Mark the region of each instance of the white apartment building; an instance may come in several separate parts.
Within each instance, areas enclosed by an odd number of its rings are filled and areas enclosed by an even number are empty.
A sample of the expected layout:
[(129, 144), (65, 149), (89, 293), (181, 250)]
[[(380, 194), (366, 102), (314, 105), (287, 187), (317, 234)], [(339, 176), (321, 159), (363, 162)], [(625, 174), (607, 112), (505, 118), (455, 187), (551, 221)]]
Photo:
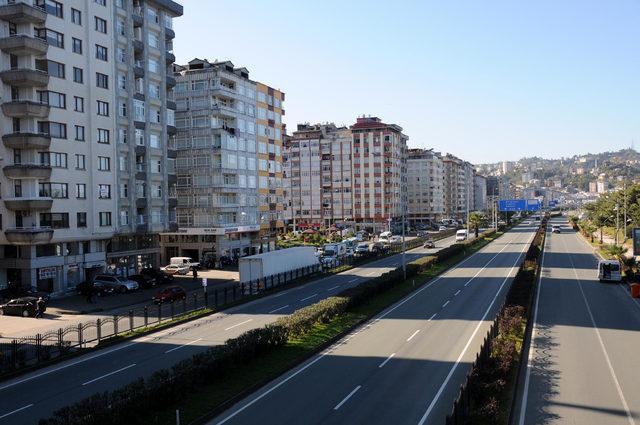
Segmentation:
[(473, 210), (474, 204), (474, 170), (473, 165), (448, 153), (443, 159), (444, 171), (444, 200), (445, 218), (466, 219), (467, 213)]
[(418, 149), (409, 149), (407, 157), (407, 201), (408, 219), (411, 225), (415, 226), (418, 223), (427, 223), (442, 220), (444, 212), (444, 179), (443, 174), (444, 168), (442, 158), (439, 152), (434, 152), (431, 148), (430, 150)]
[(353, 146), (354, 217), (357, 228), (368, 229), (374, 231), (386, 230), (394, 223), (399, 224), (402, 216), (406, 212), (407, 198), (406, 155), (408, 136), (404, 135), (400, 126), (393, 124), (386, 124), (376, 117), (358, 117), (356, 123), (350, 127), (352, 132)]
[(285, 151), (283, 161), (285, 194), (288, 201), (286, 219), (293, 230), (351, 223), (353, 218), (352, 135), (347, 127), (336, 127), (334, 123), (311, 125), (307, 124), (299, 124), (296, 131), (285, 143)]
[[(257, 83), (249, 79), (249, 71), (245, 68), (235, 68), (231, 61), (217, 62), (195, 59), (186, 65), (175, 67), (177, 82), (175, 92), (177, 108), (176, 121), (178, 132), (176, 140), (177, 155), (176, 164), (178, 205), (177, 212), (178, 229), (163, 233), (161, 240), (164, 262), (173, 256), (188, 256), (204, 261), (215, 261), (222, 256), (236, 257), (255, 254), (261, 249), (261, 214), (259, 210), (259, 170), (270, 173), (282, 172), (281, 162), (275, 160), (275, 149), (270, 161), (259, 155), (262, 149), (257, 142)], [(265, 145), (263, 157), (269, 158)]]
[[(126, 146), (120, 135), (134, 134), (134, 124), (148, 131), (143, 137), (150, 144), (151, 133), (158, 137), (156, 161), (164, 162), (167, 155), (168, 137), (167, 126), (173, 119), (166, 109), (167, 95), (164, 71), (170, 59), (171, 17), (182, 14), (182, 7), (172, 1), (162, 0), (131, 2), (108, 0), (70, 0), (63, 3), (51, 0), (0, 0), (0, 74), (2, 97), (0, 120), (3, 130), (0, 154), (0, 288), (10, 284), (29, 286), (61, 295), (108, 266), (108, 255), (118, 246), (130, 248), (137, 237), (136, 230), (144, 230), (144, 240), (149, 241), (151, 228), (136, 229), (119, 221), (123, 207), (135, 210), (124, 198), (136, 203), (138, 199), (119, 196), (121, 184), (125, 181), (133, 187), (134, 169), (119, 165), (135, 158), (134, 147)], [(158, 76), (155, 80), (159, 99), (144, 99), (144, 104), (153, 115), (145, 116), (144, 124), (125, 123), (121, 110), (133, 111), (134, 60), (137, 51), (140, 66), (157, 63)], [(167, 171), (156, 180), (164, 182), (161, 213), (163, 225), (168, 224)], [(149, 205), (140, 202), (140, 211), (149, 211)], [(123, 234), (123, 243), (113, 243)], [(140, 264), (137, 255), (130, 263)], [(145, 153), (145, 162), (151, 161), (151, 156)]]

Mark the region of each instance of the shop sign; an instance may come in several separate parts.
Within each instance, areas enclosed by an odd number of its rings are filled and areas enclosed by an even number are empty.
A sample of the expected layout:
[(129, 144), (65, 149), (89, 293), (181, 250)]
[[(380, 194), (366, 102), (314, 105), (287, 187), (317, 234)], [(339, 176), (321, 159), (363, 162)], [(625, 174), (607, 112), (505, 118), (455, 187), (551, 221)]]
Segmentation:
[(47, 267), (45, 268), (40, 268), (39, 271), (39, 278), (40, 280), (56, 278), (57, 274), (57, 268), (55, 267)]

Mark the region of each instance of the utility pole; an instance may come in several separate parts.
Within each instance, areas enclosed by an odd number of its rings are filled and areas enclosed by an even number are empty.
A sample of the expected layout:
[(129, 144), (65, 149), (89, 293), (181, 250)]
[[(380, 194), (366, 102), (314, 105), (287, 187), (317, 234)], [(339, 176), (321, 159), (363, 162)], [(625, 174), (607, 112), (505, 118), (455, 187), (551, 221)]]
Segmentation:
[(627, 236), (627, 199), (626, 184), (626, 180), (623, 181), (624, 202), (624, 210), (623, 208), (624, 216), (623, 215), (624, 224), (623, 243), (626, 242)]
[(619, 239), (619, 205), (616, 203), (615, 209), (616, 213), (616, 229), (615, 240), (615, 244), (618, 245)]

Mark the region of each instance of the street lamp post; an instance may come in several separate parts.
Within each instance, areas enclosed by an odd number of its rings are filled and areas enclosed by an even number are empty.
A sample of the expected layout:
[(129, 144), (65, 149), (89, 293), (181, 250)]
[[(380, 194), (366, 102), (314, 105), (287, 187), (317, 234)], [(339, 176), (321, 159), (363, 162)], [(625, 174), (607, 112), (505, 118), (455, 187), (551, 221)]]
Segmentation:
[(623, 243), (626, 242), (627, 236), (627, 200), (626, 183), (626, 179), (623, 183), (624, 206), (623, 210), (624, 216), (623, 221), (624, 219), (624, 228), (623, 239)]
[(616, 212), (616, 229), (615, 240), (615, 244), (618, 245), (619, 239), (619, 206), (617, 203), (614, 209)]

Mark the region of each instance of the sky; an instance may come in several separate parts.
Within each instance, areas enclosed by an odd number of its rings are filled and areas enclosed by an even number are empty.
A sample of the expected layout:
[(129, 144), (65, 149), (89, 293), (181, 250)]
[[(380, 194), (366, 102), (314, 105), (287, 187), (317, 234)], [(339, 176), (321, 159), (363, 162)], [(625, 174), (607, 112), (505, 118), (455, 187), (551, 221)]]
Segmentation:
[(402, 126), (411, 146), (451, 153), (473, 163), (496, 162), (530, 156), (554, 158), (589, 152), (594, 153), (640, 145), (640, 0), (552, 0), (518, 1), (507, 0), (411, 1), (344, 0), (298, 1), (177, 0), (184, 5), (184, 15), (174, 21), (176, 62), (182, 64), (194, 58), (229, 60), (250, 70), (250, 78), (286, 92), (284, 121), (290, 134), (298, 123), (334, 122), (339, 125), (352, 125), (358, 116), (369, 115)]

